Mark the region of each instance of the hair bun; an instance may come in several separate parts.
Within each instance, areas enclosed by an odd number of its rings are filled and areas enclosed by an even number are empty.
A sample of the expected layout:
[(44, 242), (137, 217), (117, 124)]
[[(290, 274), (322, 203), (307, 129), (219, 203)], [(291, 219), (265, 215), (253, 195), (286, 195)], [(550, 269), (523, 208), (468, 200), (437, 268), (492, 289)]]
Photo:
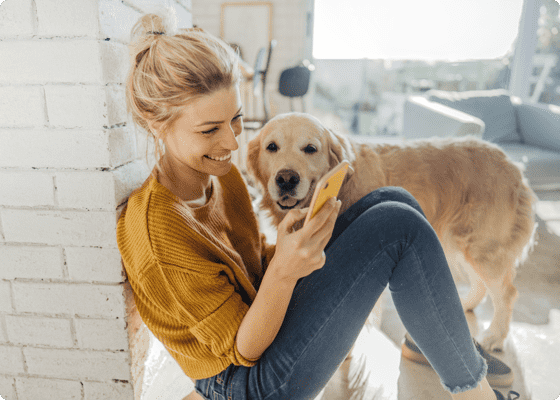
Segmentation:
[(172, 7), (160, 7), (155, 12), (143, 15), (133, 27), (131, 31), (131, 42), (147, 36), (174, 35), (176, 30), (177, 21), (175, 11)]

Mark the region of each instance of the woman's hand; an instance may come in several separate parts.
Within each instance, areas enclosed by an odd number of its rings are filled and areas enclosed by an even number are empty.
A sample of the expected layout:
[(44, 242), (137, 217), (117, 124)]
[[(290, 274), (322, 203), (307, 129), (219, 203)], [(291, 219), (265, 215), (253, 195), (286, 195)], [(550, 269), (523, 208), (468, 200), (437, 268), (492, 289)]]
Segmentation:
[(330, 238), (342, 202), (330, 199), (312, 219), (301, 230), (295, 231), (291, 227), (297, 222), (304, 218), (307, 210), (290, 210), (279, 225), (275, 254), (270, 262), (254, 301), (250, 307), (241, 324), (238, 331), (236, 341), (239, 353), (244, 357), (250, 360), (254, 360), (261, 356), (275, 338), (281, 326), (297, 280), (322, 267), (325, 262), (325, 256), (324, 249)]
[(279, 225), (277, 237), (275, 254), (270, 263), (267, 273), (272, 270), (280, 279), (286, 279), (294, 282), (320, 268), (324, 265), (326, 259), (324, 249), (330, 238), (342, 203), (331, 198), (324, 205), (318, 213), (302, 228), (297, 231), (292, 230), (292, 226), (305, 217), (308, 209), (290, 210)]

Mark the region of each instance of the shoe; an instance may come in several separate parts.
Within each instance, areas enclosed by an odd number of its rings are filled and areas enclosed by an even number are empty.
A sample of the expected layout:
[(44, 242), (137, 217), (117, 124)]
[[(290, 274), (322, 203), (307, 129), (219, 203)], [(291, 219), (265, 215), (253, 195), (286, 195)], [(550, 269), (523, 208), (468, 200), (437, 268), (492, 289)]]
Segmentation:
[[(514, 391), (509, 391), (508, 395), (507, 400), (515, 400), (519, 399), (520, 394)], [(494, 391), (497, 397), (497, 400), (506, 400), (505, 398), (499, 391), (495, 390)], [(517, 396), (515, 397), (512, 396)]]
[[(497, 358), (493, 356), (483, 349), (481, 345), (473, 339), (476, 348), (481, 355), (486, 361), (488, 366), (487, 375), (486, 377), (491, 387), (508, 387), (513, 383), (514, 377), (513, 371), (507, 365)], [(409, 336), (407, 332), (401, 348), (403, 356), (411, 361), (431, 366), (429, 362)]]

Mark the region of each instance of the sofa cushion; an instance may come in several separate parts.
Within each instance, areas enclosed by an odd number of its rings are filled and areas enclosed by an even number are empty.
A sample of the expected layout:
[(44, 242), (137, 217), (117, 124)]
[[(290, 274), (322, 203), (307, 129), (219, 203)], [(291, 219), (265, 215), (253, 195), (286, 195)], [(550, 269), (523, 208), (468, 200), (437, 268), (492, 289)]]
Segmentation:
[(502, 142), (497, 145), (503, 149), (512, 161), (523, 164), (525, 171), (525, 175), (533, 189), (540, 189), (547, 190), (551, 189), (556, 190), (560, 189), (560, 153), (555, 151), (548, 150), (540, 147), (523, 144), (516, 142)]
[(506, 90), (499, 89), (497, 90), (469, 91), (463, 92), (450, 92), (438, 90), (432, 90), (427, 93), (428, 99), (458, 110), (479, 118), (484, 122), (486, 127), (483, 135), (483, 139), (496, 143), (504, 141), (514, 142), (522, 140), (517, 130), (517, 126), (514, 107)]
[(553, 151), (560, 152), (560, 107), (554, 105), (544, 104), (536, 104), (523, 103), (515, 105), (519, 123), (519, 130), (523, 143)]

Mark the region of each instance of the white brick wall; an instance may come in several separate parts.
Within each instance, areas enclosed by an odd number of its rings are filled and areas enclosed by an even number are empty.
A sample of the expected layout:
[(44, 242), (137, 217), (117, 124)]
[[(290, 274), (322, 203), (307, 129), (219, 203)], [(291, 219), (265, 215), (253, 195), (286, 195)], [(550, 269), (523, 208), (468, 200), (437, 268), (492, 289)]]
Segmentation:
[(39, 375), (47, 377), (65, 379), (109, 381), (114, 379), (121, 380), (130, 380), (130, 372), (128, 354), (124, 352), (92, 351), (84, 350), (35, 348), (25, 347), (22, 349), (25, 356), (27, 370), (30, 375)]
[(126, 399), (130, 399), (133, 397), (132, 388), (128, 385), (118, 382), (108, 382), (104, 383), (94, 382), (83, 382), (84, 388), (84, 400), (105, 400)]
[(23, 87), (11, 86), (0, 87), (0, 115), (2, 115), (1, 122), (3, 126), (36, 127), (43, 127), (46, 123), (46, 116), (43, 89), (40, 85)]
[(0, 171), (0, 188), (10, 188), (10, 190), (4, 190), (0, 191), (0, 205), (5, 206), (25, 206), (29, 207), (46, 206), (54, 206), (53, 174), (40, 172), (20, 172)]
[(6, 377), (0, 376), (0, 391), (1, 395), (5, 400), (9, 400), (16, 399), (15, 384), (15, 379), (11, 377)]
[(33, 279), (63, 279), (63, 263), (62, 250), (56, 247), (40, 246), (5, 245), (0, 247), (0, 260), (2, 260), (2, 268), (0, 271), (0, 279), (7, 279), (24, 278)]
[(124, 278), (121, 266), (121, 258), (118, 249), (106, 248), (78, 247), (66, 247), (65, 250), (69, 279), (76, 281), (89, 282), (116, 283), (123, 282)]
[(38, 26), (38, 34), (43, 37), (50, 37), (65, 36), (76, 37), (85, 36), (96, 37), (98, 30), (98, 0), (41, 0), (36, 2)]
[(16, 385), (19, 397), (28, 400), (58, 399), (63, 400), (82, 400), (82, 387), (81, 383), (77, 381), (61, 380), (38, 378), (16, 378)]
[(155, 6), (168, 3), (176, 9), (180, 26), (191, 26), (190, 0), (5, 0), (0, 7), (0, 133), (0, 396), (8, 400), (89, 400), (140, 399), (142, 375), (130, 373), (143, 363), (143, 344), (136, 339), (139, 325), (136, 315), (126, 315), (133, 303), (126, 285), (115, 237), (116, 220), (128, 195), (145, 180), (150, 171), (136, 145), (138, 133), (131, 125), (125, 109), (124, 84), (128, 68), (128, 42), (130, 29), (142, 13)]
[(8, 340), (12, 343), (18, 345), (41, 345), (55, 347), (72, 347), (74, 343), (71, 331), (71, 320), (58, 318), (42, 318), (34, 316), (30, 317), (24, 316), (15, 316), (7, 315), (6, 321)]
[(0, 8), (0, 21), (3, 21), (0, 25), (0, 37), (29, 37), (34, 34), (34, 14), (32, 0), (5, 0)]

